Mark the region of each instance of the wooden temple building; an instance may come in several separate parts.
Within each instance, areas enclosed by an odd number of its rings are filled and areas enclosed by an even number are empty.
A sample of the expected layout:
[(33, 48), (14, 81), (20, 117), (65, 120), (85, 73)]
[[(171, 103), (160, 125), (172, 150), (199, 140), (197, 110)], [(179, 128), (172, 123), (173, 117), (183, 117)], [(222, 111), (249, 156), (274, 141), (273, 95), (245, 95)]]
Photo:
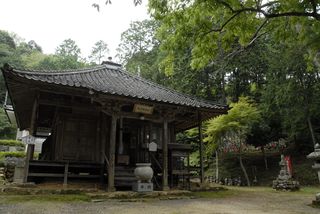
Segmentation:
[[(150, 162), (154, 171), (154, 176), (152, 180), (159, 189), (167, 189), (175, 184), (174, 177), (188, 175), (188, 170), (185, 166), (184, 158), (187, 158), (191, 148), (190, 144), (183, 144), (176, 142), (176, 134), (185, 130), (195, 127), (199, 127), (200, 169), (201, 180), (203, 181), (202, 143), (201, 122), (227, 112), (226, 106), (195, 98), (164, 87), (124, 71), (118, 63), (106, 62), (97, 67), (74, 70), (58, 71), (41, 71), (21, 70), (13, 68), (7, 64), (1, 69), (4, 77), (13, 108), (16, 121), (20, 130), (29, 130), (31, 136), (47, 136), (37, 161), (32, 158), (32, 146), (27, 152), (27, 159), (25, 169), (24, 181), (39, 181), (48, 178), (64, 181), (65, 185), (71, 179), (96, 179), (107, 187), (107, 191), (113, 191), (134, 182), (133, 170), (136, 163)], [(153, 149), (148, 148), (152, 144)]]

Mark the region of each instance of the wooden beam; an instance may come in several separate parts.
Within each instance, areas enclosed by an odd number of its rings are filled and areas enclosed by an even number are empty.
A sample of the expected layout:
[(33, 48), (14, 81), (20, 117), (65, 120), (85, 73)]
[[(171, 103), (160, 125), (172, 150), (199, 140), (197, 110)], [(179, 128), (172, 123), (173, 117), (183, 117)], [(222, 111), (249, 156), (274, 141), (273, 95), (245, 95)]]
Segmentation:
[(203, 142), (202, 129), (202, 125), (201, 114), (198, 110), (198, 127), (199, 145), (200, 143), (199, 147), (200, 161), (200, 178), (202, 184), (204, 181), (204, 173), (203, 156)]
[(114, 183), (115, 173), (115, 153), (116, 135), (117, 118), (117, 114), (114, 112), (111, 117), (110, 137), (109, 146), (109, 150), (108, 177), (108, 184), (107, 191), (112, 192), (110, 191), (115, 191)]
[(39, 99), (39, 104), (44, 105), (51, 106), (64, 107), (78, 109), (84, 109), (88, 111), (93, 111), (100, 110), (100, 107), (90, 103), (86, 104), (73, 101), (69, 102), (68, 101), (54, 100), (50, 100), (42, 98)]
[[(120, 111), (119, 114), (123, 118), (132, 119), (141, 120), (141, 114), (130, 112), (126, 112)], [(143, 120), (150, 121), (156, 123), (162, 123), (163, 121), (163, 120), (160, 116), (148, 115), (143, 115)], [(110, 116), (112, 115), (112, 110), (107, 109), (103, 109), (102, 112)]]
[(163, 122), (163, 141), (162, 150), (163, 160), (162, 177), (162, 188), (164, 191), (169, 190), (168, 181), (168, 143), (169, 139), (168, 124), (168, 120), (165, 118)]

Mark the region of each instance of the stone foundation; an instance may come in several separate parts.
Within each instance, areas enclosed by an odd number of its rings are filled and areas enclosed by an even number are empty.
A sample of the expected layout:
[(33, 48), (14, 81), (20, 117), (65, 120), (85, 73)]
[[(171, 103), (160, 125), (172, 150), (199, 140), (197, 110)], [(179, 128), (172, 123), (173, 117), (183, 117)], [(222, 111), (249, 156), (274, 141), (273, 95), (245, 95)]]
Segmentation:
[(282, 180), (278, 179), (273, 181), (273, 188), (277, 190), (283, 190), (294, 191), (299, 190), (300, 187), (299, 182), (292, 180)]

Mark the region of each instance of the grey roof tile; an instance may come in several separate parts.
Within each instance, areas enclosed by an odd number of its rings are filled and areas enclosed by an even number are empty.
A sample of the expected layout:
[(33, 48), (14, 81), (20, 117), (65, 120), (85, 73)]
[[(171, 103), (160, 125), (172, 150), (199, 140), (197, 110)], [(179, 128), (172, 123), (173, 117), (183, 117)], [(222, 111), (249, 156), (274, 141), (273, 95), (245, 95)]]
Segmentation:
[(92, 68), (63, 71), (36, 71), (12, 69), (10, 72), (21, 77), (38, 81), (46, 82), (51, 84), (66, 85), (73, 87), (81, 87), (91, 89), (98, 92), (129, 97), (155, 101), (185, 106), (189, 106), (198, 108), (217, 109), (227, 109), (227, 106), (218, 104), (186, 95), (147, 80), (129, 73), (121, 69), (120, 67), (112, 66), (106, 64)]

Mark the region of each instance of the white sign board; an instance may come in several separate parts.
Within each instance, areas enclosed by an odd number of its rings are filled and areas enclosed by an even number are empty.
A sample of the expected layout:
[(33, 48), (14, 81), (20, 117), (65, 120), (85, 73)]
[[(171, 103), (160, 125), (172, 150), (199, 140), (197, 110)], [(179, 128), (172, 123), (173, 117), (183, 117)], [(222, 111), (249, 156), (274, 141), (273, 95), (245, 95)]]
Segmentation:
[(154, 152), (158, 151), (157, 150), (157, 144), (155, 142), (151, 142), (149, 145), (149, 151)]
[(24, 142), (26, 144), (34, 144), (35, 142), (35, 137), (32, 136), (32, 135), (29, 135), (22, 137), (22, 140), (21, 138), (22, 142)]

